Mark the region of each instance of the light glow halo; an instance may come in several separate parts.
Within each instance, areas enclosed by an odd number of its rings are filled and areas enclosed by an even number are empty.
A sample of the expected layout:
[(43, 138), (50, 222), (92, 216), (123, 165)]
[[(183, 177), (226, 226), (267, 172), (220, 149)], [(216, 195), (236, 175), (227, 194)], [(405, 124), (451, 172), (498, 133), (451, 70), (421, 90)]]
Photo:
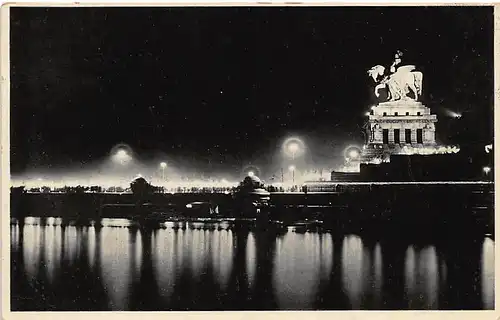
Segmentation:
[(296, 137), (290, 137), (285, 140), (282, 145), (282, 150), (285, 155), (292, 158), (296, 158), (302, 155), (305, 151), (305, 144), (300, 138)]

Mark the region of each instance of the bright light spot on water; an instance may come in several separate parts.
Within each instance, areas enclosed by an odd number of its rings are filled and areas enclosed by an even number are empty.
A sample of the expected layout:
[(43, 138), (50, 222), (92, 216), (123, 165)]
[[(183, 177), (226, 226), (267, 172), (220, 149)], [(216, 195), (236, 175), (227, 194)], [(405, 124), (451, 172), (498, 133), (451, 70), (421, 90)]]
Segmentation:
[(41, 241), (41, 227), (37, 225), (26, 224), (23, 228), (23, 256), (25, 263), (25, 268), (28, 278), (32, 280), (32, 281), (36, 281), (36, 277), (38, 269), (40, 262), (40, 256), (42, 244)]
[(103, 218), (101, 221), (101, 225), (104, 227), (129, 227), (134, 225), (135, 223), (127, 219), (121, 219), (107, 218)]
[(138, 229), (135, 232), (135, 240), (134, 238), (135, 243), (131, 244), (133, 245), (134, 255), (134, 267), (135, 277), (139, 279), (141, 272), (142, 260), (143, 246), (143, 242), (141, 233)]
[(438, 306), (438, 285), (439, 271), (435, 246), (429, 246), (422, 249), (417, 249), (413, 246), (409, 246), (406, 252), (405, 265), (405, 281), (406, 291), (408, 296), (410, 309), (436, 309)]
[(320, 281), (320, 271), (321, 267), (319, 241), (319, 235), (315, 233), (309, 234), (287, 233), (282, 239), (278, 238), (276, 241), (276, 247), (273, 272), (273, 283), (277, 298), (278, 296), (279, 307), (283, 309), (312, 309), (314, 301), (314, 291)]
[(53, 282), (56, 280), (56, 276), (61, 266), (62, 237), (62, 229), (60, 226), (58, 226), (45, 228), (44, 247), (44, 251), (45, 265), (47, 269), (47, 273), (50, 281)]
[(41, 218), (37, 217), (25, 217), (24, 222), (27, 225), (39, 225), (41, 220)]
[(160, 229), (155, 233), (154, 242), (152, 253), (153, 267), (157, 276), (158, 283), (160, 290), (160, 296), (163, 298), (168, 300), (173, 292), (176, 280), (176, 272), (178, 269), (178, 261), (175, 252), (175, 244), (177, 240), (177, 235), (172, 229), (166, 230)]
[(11, 232), (11, 249), (13, 252), (17, 252), (19, 248), (19, 225), (17, 224), (13, 225), (12, 224), (10, 230)]
[(97, 236), (95, 228), (93, 226), (88, 228), (88, 236), (87, 241), (88, 241), (87, 245), (89, 262), (91, 268), (95, 267), (96, 249), (96, 240)]
[(363, 283), (367, 276), (363, 271), (362, 264), (363, 266), (363, 244), (361, 239), (357, 236), (352, 235), (344, 238), (342, 249), (342, 282), (345, 290), (348, 296), (353, 309), (360, 309), (361, 305), (361, 298), (364, 293)]
[(246, 254), (246, 271), (248, 279), (248, 282), (249, 288), (253, 288), (255, 282), (256, 262), (256, 249), (257, 251), (256, 245), (256, 241), (253, 232), (250, 232), (248, 235), (245, 252)]
[(495, 244), (493, 240), (489, 238), (485, 238), (482, 248), (481, 274), (482, 288), (482, 296), (484, 309), (493, 310), (495, 306), (494, 299), (495, 301), (495, 289), (494, 291), (495, 275)]
[(132, 280), (131, 268), (133, 259), (130, 253), (130, 234), (128, 229), (114, 228), (103, 228), (101, 231), (100, 245), (100, 257), (102, 272), (102, 278), (104, 287), (110, 299), (110, 306), (113, 311), (126, 310), (128, 303), (129, 291)]
[(214, 269), (214, 275), (218, 282), (222, 290), (225, 290), (229, 280), (230, 272), (232, 268), (233, 247), (233, 235), (231, 230), (226, 230), (222, 231), (214, 231), (212, 237), (212, 241), (213, 245), (212, 250), (212, 261)]
[(73, 264), (77, 256), (77, 249), (80, 244), (77, 238), (81, 233), (77, 231), (76, 227), (72, 226), (70, 226), (65, 229), (64, 242), (65, 251), (64, 252), (64, 257), (63, 255), (65, 261), (71, 264)]

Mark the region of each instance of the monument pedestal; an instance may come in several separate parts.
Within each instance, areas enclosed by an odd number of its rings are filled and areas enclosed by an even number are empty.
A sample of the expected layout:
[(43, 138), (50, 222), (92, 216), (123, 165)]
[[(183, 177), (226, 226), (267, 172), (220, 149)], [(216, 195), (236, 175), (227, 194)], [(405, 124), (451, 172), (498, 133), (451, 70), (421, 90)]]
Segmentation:
[(430, 109), (417, 101), (409, 99), (403, 99), (401, 100), (384, 102), (372, 107), (369, 116), (367, 128), (367, 140), (363, 150), (361, 161), (367, 163), (372, 162), (377, 159), (377, 161), (387, 161), (391, 154), (399, 154), (404, 147), (421, 148), (433, 147), (436, 146), (435, 135), (435, 123), (438, 121), (436, 115), (431, 114)]

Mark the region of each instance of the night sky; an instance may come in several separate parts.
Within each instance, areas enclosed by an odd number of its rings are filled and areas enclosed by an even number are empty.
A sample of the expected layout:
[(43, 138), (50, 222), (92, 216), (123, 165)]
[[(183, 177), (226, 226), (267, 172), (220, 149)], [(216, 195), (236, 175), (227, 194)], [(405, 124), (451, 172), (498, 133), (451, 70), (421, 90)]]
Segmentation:
[(139, 156), (146, 158), (162, 153), (179, 160), (196, 161), (204, 168), (215, 166), (238, 167), (250, 162), (264, 161), (267, 154), (275, 151), (281, 140), (292, 134), (303, 136), (308, 145), (311, 159), (337, 157), (345, 143), (363, 141), (362, 128), (365, 110), (373, 103), (372, 84), (365, 71), (377, 64), (389, 65), (396, 50), (404, 50), (406, 62), (416, 65), (424, 74), (424, 102), (438, 113), (442, 141), (452, 133), (442, 131), (450, 127), (439, 112), (442, 108), (470, 111), (474, 125), (468, 128), (471, 139), (486, 140), (492, 136), (493, 80), (493, 7), (389, 8), (321, 8), (237, 7), (230, 8), (12, 8), (11, 13), (11, 166), (13, 174), (33, 168), (81, 165), (105, 158), (116, 143), (128, 143)]

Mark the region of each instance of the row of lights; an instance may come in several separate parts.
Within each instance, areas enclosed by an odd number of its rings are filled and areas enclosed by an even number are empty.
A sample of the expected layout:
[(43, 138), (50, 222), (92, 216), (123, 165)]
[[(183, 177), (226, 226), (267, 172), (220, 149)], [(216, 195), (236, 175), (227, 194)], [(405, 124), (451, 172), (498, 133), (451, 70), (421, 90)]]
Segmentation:
[[(286, 155), (290, 156), (294, 161), (296, 156), (302, 154), (304, 151), (304, 143), (297, 138), (291, 138), (286, 140), (283, 147)], [(361, 150), (354, 146), (349, 146), (345, 151), (345, 157), (348, 162), (353, 161), (359, 160), (361, 154)], [(124, 164), (132, 159), (132, 156), (124, 149), (119, 149), (113, 157), (122, 164)], [(159, 165), (162, 170), (162, 179), (165, 180), (165, 171), (167, 167), (167, 163), (162, 161)], [(292, 179), (295, 183), (295, 176), (296, 166), (292, 164), (288, 167), (288, 171), (292, 173)], [(483, 170), (487, 175), (491, 171), (491, 167), (484, 167)], [(255, 172), (251, 170), (246, 174), (251, 177), (255, 176)]]
[[(125, 149), (118, 149), (114, 155), (113, 156), (113, 160), (123, 165), (127, 163), (132, 160), (132, 155)], [(159, 165), (162, 170), (162, 179), (165, 180), (165, 170), (167, 167), (167, 163), (162, 161)]]

